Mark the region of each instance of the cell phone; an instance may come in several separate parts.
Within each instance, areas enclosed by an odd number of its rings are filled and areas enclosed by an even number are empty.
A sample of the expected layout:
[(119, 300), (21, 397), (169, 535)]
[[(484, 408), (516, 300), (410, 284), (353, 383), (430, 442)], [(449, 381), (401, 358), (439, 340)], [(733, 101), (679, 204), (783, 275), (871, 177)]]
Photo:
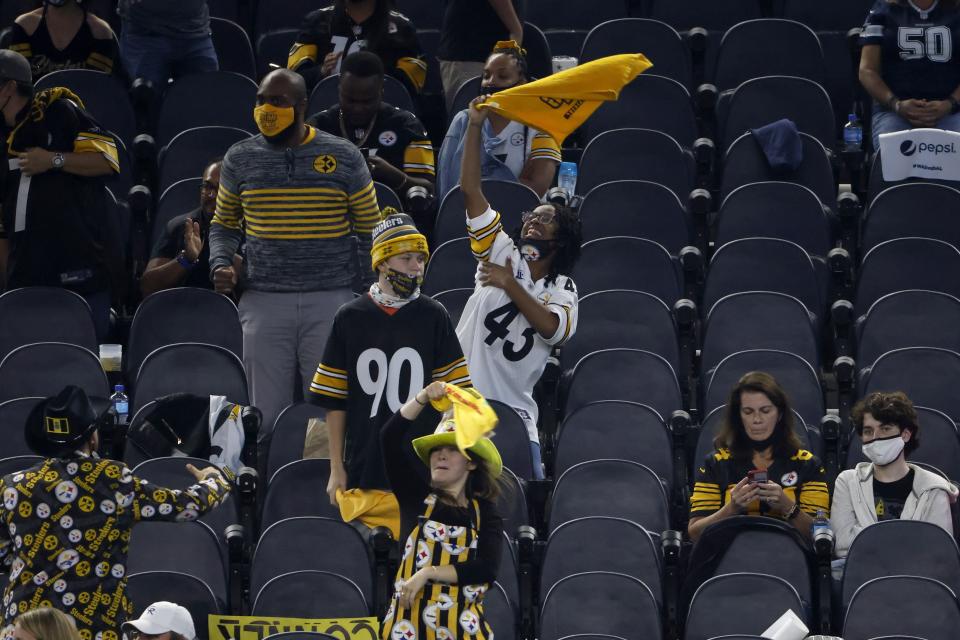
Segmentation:
[(766, 483), (768, 481), (768, 477), (767, 470), (763, 469), (755, 469), (748, 471), (747, 475), (749, 479), (749, 483), (754, 484)]

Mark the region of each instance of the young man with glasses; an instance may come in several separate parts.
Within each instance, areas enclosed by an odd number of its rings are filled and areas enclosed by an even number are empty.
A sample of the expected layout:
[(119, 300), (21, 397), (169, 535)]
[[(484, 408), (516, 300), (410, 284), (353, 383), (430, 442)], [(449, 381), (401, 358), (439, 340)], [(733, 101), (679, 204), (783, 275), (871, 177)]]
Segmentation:
[(492, 209), (481, 190), (480, 131), (488, 112), (475, 107), (482, 97), (471, 102), (461, 168), (461, 189), (464, 197), (471, 248), (479, 263), (475, 290), (465, 307), (457, 331), (476, 389), (484, 395), (513, 407), (523, 419), (528, 429), (535, 477), (543, 477), (537, 426), (538, 408), (533, 396), (533, 389), (555, 347), (563, 344), (575, 333), (577, 325), (578, 293), (573, 280), (567, 276), (579, 257), (581, 240), (580, 221), (573, 209), (560, 205), (542, 204), (523, 215), (521, 229), (511, 237), (502, 228), (500, 214)]

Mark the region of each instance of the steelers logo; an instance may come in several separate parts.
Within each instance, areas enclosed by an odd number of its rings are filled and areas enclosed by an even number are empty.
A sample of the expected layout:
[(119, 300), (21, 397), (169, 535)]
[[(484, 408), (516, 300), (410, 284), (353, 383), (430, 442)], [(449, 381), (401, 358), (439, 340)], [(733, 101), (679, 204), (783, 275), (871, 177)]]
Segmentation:
[(423, 529), (425, 537), (431, 540), (438, 542), (446, 540), (448, 535), (447, 527), (442, 523), (430, 520), (428, 520), (425, 524)]
[(153, 498), (155, 502), (162, 503), (167, 501), (167, 492), (161, 489), (158, 489), (153, 492)]
[(12, 617), (16, 616), (18, 610), (17, 603), (13, 603), (9, 606), (8, 610), (8, 614), (11, 618)]
[(51, 483), (55, 481), (59, 478), (59, 474), (54, 470), (48, 470), (44, 475), (44, 482)]
[(332, 155), (324, 154), (316, 158), (313, 164), (314, 169), (319, 173), (324, 174), (329, 174), (334, 172), (337, 167), (337, 161)]
[(460, 545), (444, 542), (442, 546), (444, 550), (451, 555), (455, 556), (459, 555), (468, 549), (468, 547)]
[(524, 244), (520, 249), (521, 257), (526, 261), (530, 262), (539, 260), (541, 257), (541, 253), (539, 249), (530, 244)]
[(465, 531), (465, 527), (459, 526), (448, 526), (447, 529), (449, 539), (454, 539), (460, 537)]
[(18, 483), (22, 481), (24, 479), (25, 475), (26, 474), (20, 473), (16, 473), (16, 474), (12, 476), (12, 480), (14, 483)]
[(86, 473), (92, 471), (93, 468), (93, 464), (89, 462), (83, 462), (80, 467), (81, 471), (82, 471)]
[(14, 538), (14, 545), (15, 549), (19, 549), (22, 547), (23, 543), (22, 539), (19, 535)]
[(82, 512), (89, 513), (93, 511), (96, 505), (94, 499), (90, 496), (81, 496), (78, 502), (79, 507)]
[(62, 597), (62, 602), (65, 606), (69, 607), (73, 605), (76, 599), (74, 593), (65, 593)]
[(31, 504), (28, 502), (21, 502), (18, 508), (19, 515), (23, 518), (29, 518), (33, 510)]
[(151, 505), (147, 505), (142, 508), (140, 512), (142, 518), (152, 518), (155, 514), (155, 508)]
[(416, 561), (416, 565), (418, 569), (423, 567), (430, 563), (432, 556), (432, 551), (423, 540), (418, 543)]
[(48, 576), (45, 571), (42, 571), (33, 576), (33, 580), (34, 584), (39, 586), (44, 584), (47, 580)]
[(104, 470), (105, 475), (109, 478), (114, 479), (118, 479), (121, 474), (120, 468), (115, 465), (108, 465)]
[(103, 632), (103, 640), (117, 640), (117, 635), (114, 631), (110, 630), (106, 630), (108, 631)]
[(69, 532), (68, 537), (69, 541), (74, 544), (78, 543), (82, 540), (83, 536), (82, 532), (78, 529), (74, 529)]
[(161, 515), (168, 515), (173, 512), (173, 505), (169, 503), (164, 503), (158, 506), (158, 510)]
[(125, 568), (122, 564), (117, 564), (113, 565), (111, 569), (111, 575), (116, 578), (122, 578), (125, 573)]
[(198, 516), (197, 511), (190, 509), (186, 509), (177, 515), (176, 521), (182, 522), (187, 521), (191, 521), (195, 520)]
[(108, 540), (111, 542), (115, 542), (120, 536), (120, 531), (117, 529), (111, 529), (108, 535)]
[(110, 567), (109, 563), (105, 562), (101, 562), (96, 565), (95, 570), (95, 574), (99, 577), (104, 577), (110, 572)]
[(798, 475), (796, 471), (790, 471), (782, 476), (780, 484), (784, 487), (791, 487), (796, 485), (798, 481)]
[(465, 599), (469, 602), (475, 602), (485, 592), (486, 588), (482, 585), (466, 585), (463, 589)]
[(416, 630), (413, 624), (407, 620), (398, 620), (395, 624), (391, 632), (391, 640), (416, 640), (417, 636)]
[(392, 146), (396, 143), (398, 139), (397, 135), (394, 131), (390, 130), (386, 130), (381, 133), (378, 138), (379, 142), (383, 145), (388, 147)]
[[(80, 577), (86, 577), (90, 572), (90, 563), (87, 561), (82, 561), (76, 564), (75, 570), (76, 574)], [(81, 602), (83, 595), (85, 594), (81, 594)]]
[(127, 483), (131, 482), (133, 478), (132, 472), (128, 467), (124, 467), (121, 473), (120, 480), (121, 483)]
[(79, 602), (82, 604), (86, 604), (90, 599), (90, 594), (87, 592), (81, 592), (78, 597)]
[(18, 500), (18, 494), (16, 489), (12, 487), (7, 487), (3, 493), (3, 504), (6, 509), (12, 511), (16, 507)]
[(73, 518), (68, 515), (64, 515), (59, 522), (60, 526), (65, 529), (70, 529), (73, 525)]
[(128, 493), (124, 494), (119, 492), (115, 492), (115, 497), (118, 509), (124, 509), (128, 507), (132, 504), (134, 497), (134, 493)]
[(49, 518), (51, 511), (49, 505), (43, 503), (39, 503), (36, 508), (36, 514), (39, 518), (44, 519)]
[(80, 633), (81, 640), (91, 640), (91, 633), (88, 629), (84, 628), (79, 630), (79, 635)]
[(438, 616), (438, 608), (436, 604), (432, 604), (423, 609), (422, 617), (424, 624), (431, 629), (436, 629)]
[(76, 474), (78, 470), (78, 466), (76, 462), (71, 462), (67, 464), (66, 469), (67, 473), (72, 476)]
[(525, 136), (522, 133), (518, 132), (512, 135), (510, 139), (512, 146), (522, 146), (525, 140)]
[(450, 629), (446, 627), (441, 626), (436, 629), (436, 636), (437, 640), (453, 640), (453, 634)]
[(439, 610), (448, 610), (453, 607), (454, 603), (452, 597), (444, 593), (438, 595), (436, 602)]
[(54, 583), (53, 588), (56, 593), (62, 593), (66, 591), (67, 585), (66, 581), (62, 579), (59, 579)]
[(474, 635), (480, 630), (480, 623), (479, 618), (475, 612), (470, 609), (463, 611), (459, 617), (459, 622), (462, 629), (469, 635)]
[(76, 485), (71, 481), (62, 481), (55, 486), (54, 494), (60, 502), (65, 504), (73, 502), (78, 497), (78, 490)]
[(19, 577), (25, 566), (24, 560), (17, 558), (12, 562), (9, 579), (11, 583), (18, 577)]
[(44, 548), (48, 551), (51, 551), (57, 548), (58, 544), (58, 540), (57, 540), (56, 536), (50, 535), (45, 538), (43, 544)]
[(89, 542), (93, 542), (96, 538), (98, 532), (94, 529), (87, 529), (84, 534), (84, 538)]
[(31, 534), (25, 534), (23, 537), (23, 544), (27, 546), (31, 546), (33, 541), (33, 535)]
[(109, 500), (103, 500), (100, 505), (100, 508), (103, 513), (109, 515), (113, 514), (116, 510), (116, 505), (113, 501)]

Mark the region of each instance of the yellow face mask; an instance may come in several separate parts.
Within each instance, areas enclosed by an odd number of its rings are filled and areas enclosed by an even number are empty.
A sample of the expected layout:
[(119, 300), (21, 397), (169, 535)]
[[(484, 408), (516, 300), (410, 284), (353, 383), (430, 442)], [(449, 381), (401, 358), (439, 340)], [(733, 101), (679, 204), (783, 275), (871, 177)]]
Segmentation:
[(278, 107), (268, 104), (263, 104), (254, 108), (254, 118), (257, 125), (262, 134), (267, 137), (275, 137), (280, 134), (292, 125), (295, 119), (295, 112), (293, 107)]

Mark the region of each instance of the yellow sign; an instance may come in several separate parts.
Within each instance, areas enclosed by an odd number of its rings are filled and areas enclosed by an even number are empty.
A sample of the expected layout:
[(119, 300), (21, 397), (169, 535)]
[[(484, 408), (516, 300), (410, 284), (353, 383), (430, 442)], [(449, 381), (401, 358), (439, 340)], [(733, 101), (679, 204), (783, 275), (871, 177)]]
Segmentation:
[(70, 431), (69, 420), (68, 418), (60, 418), (47, 416), (45, 419), (45, 428), (47, 433), (53, 435), (69, 435)]
[(270, 635), (286, 632), (304, 631), (325, 633), (343, 640), (379, 640), (379, 623), (376, 618), (313, 619), (255, 616), (208, 615), (209, 640), (261, 640)]
[(324, 174), (332, 173), (336, 170), (337, 166), (336, 158), (331, 155), (326, 155), (326, 154), (317, 157), (314, 162), (314, 169), (318, 172)]

